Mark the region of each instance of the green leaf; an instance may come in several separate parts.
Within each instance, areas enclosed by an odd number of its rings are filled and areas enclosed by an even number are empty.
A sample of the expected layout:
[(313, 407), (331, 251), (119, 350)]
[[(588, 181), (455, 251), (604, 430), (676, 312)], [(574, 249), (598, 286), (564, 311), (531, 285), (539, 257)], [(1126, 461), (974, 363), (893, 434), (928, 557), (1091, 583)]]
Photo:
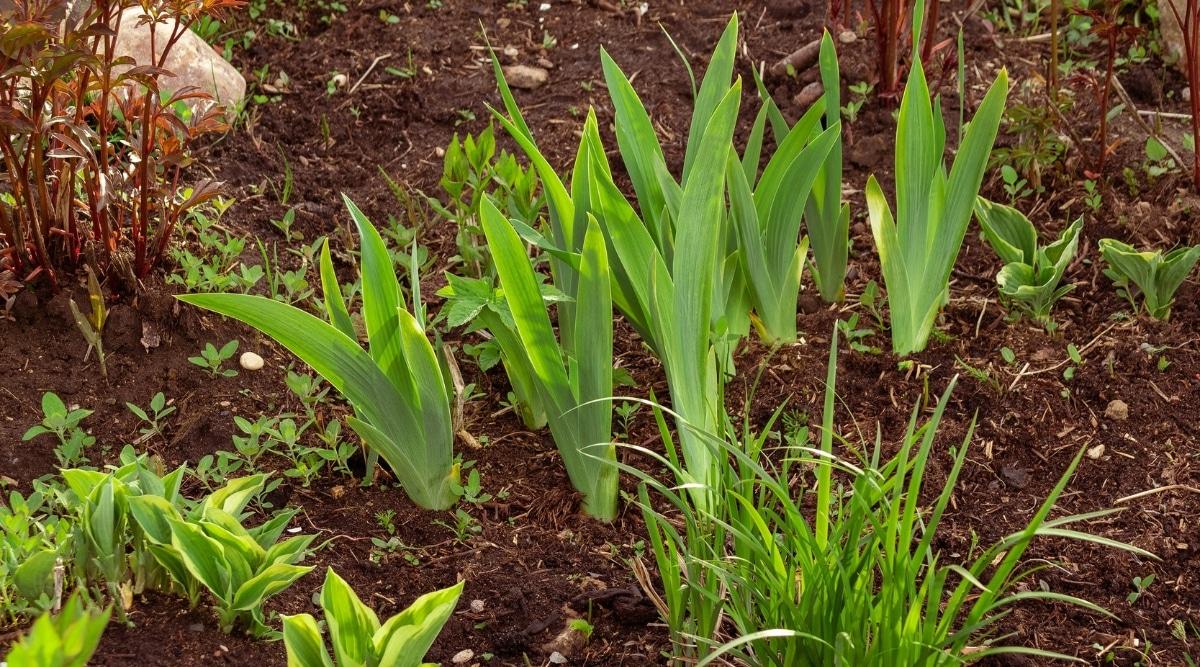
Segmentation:
[(975, 214), (982, 227), (984, 238), (1005, 263), (1022, 263), (1032, 267), (1035, 263), (1037, 244), (1037, 234), (1033, 225), (1024, 214), (1014, 208), (990, 201), (982, 197), (976, 197)]
[(301, 566), (278, 563), (270, 565), (240, 586), (232, 602), (231, 607), (236, 610), (246, 611), (260, 608), (265, 600), (287, 588), (298, 579), (312, 570), (312, 566)]
[(181, 521), (182, 518), (176, 508), (163, 497), (149, 495), (133, 496), (128, 499), (128, 507), (135, 520), (150, 540), (155, 543), (167, 545), (171, 544), (171, 520)]
[(372, 609), (362, 603), (349, 585), (329, 567), (326, 574), (321, 596), (321, 602), (338, 666), (379, 664), (372, 638), (380, 626), (378, 618)]
[(320, 262), (320, 277), (325, 307), (331, 324), (338, 330), (349, 338), (357, 340), (357, 336), (340, 288), (333, 265), (328, 238), (322, 243)]
[(219, 543), (208, 537), (199, 526), (187, 522), (169, 519), (172, 532), (171, 543), (189, 573), (194, 577), (219, 599), (226, 602), (231, 601), (233, 592), (230, 588), (229, 572), (223, 566), (226, 562), (225, 554)]
[(334, 667), (334, 663), (329, 656), (324, 644), (320, 629), (312, 616), (308, 614), (282, 615), (283, 627), (283, 638), (287, 653), (288, 667)]
[(53, 591), (53, 572), (57, 559), (57, 553), (47, 548), (34, 553), (16, 566), (12, 581), (18, 593), (23, 597), (29, 600), (36, 600), (44, 594), (51, 595)]
[(418, 666), (454, 610), (465, 583), (460, 581), (455, 586), (423, 595), (402, 612), (386, 621), (374, 635), (373, 642), (380, 664), (395, 667), (413, 667)]

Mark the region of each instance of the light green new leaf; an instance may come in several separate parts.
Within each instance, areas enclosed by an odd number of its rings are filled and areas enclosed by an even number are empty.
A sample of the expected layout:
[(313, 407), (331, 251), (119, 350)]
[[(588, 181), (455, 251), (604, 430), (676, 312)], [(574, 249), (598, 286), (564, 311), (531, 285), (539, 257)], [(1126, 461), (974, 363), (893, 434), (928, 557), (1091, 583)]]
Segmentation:
[(983, 197), (976, 197), (975, 214), (979, 220), (985, 239), (1006, 264), (1019, 263), (1034, 266), (1037, 246), (1037, 233), (1033, 225), (1024, 214), (1014, 208), (998, 203), (990, 201)]
[(949, 278), (963, 241), (1003, 111), (1008, 88), (1007, 71), (1001, 70), (966, 130), (947, 177), (944, 164), (945, 133), (939, 101), (935, 114), (922, 66), (918, 59), (911, 70), (900, 107), (896, 143), (896, 219), (878, 183), (872, 175), (866, 189), (870, 221), (883, 272), (891, 318), (893, 350), (901, 356), (924, 350), (941, 306), (946, 302)]
[(454, 586), (422, 595), (401, 613), (389, 619), (376, 632), (373, 638), (376, 655), (380, 657), (377, 664), (398, 667), (416, 667), (422, 663), (423, 658), (453, 612), (466, 582), (460, 582)]
[(375, 650), (372, 639), (380, 624), (376, 613), (364, 604), (345, 581), (329, 567), (321, 595), (321, 603), (339, 667), (365, 666), (374, 664)]
[(315, 619), (309, 613), (291, 616), (283, 614), (283, 638), (287, 652), (288, 667), (335, 667), (325, 647), (320, 629)]

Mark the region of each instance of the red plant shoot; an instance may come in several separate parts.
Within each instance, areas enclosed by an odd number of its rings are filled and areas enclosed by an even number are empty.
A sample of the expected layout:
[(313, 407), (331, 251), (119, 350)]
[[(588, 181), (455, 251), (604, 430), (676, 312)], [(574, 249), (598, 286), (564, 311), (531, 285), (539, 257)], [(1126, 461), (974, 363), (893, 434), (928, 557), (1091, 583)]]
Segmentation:
[(1179, 0), (1168, 0), (1168, 5), (1182, 31), (1184, 51), (1181, 55), (1189, 87), (1193, 93), (1190, 97), (1189, 108), (1192, 119), (1193, 146), (1198, 150), (1193, 151), (1193, 186), (1200, 191), (1200, 95), (1195, 91), (1200, 91), (1200, 8), (1195, 0), (1182, 0), (1185, 4), (1183, 13), (1179, 13), (1178, 4)]
[[(163, 68), (172, 49), (200, 16), (221, 17), (225, 10), (243, 5), (243, 0), (95, 0), (78, 16), (66, 0), (18, 0), (0, 18), (0, 154), (4, 169), (0, 179), (0, 268), (14, 271), (25, 282), (42, 275), (57, 289), (60, 270), (88, 264), (134, 288), (160, 260), (180, 218), (192, 207), (216, 195), (218, 184), (203, 180), (188, 191), (183, 188), (183, 171), (191, 162), (190, 148), (198, 137), (226, 129), (224, 113), (201, 91), (187, 88), (165, 93), (158, 83), (170, 73)], [(141, 11), (139, 28), (148, 30), (154, 62), (137, 64), (115, 56), (123, 12)]]

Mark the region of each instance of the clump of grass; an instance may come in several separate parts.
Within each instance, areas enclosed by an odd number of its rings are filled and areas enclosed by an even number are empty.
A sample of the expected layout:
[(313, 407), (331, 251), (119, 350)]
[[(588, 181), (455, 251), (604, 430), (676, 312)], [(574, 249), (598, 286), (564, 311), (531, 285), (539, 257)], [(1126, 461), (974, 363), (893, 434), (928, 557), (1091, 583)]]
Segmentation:
[[(1000, 653), (1066, 658), (1049, 650), (1004, 645), (991, 628), (1014, 604), (1031, 600), (1060, 602), (1108, 616), (1105, 610), (1081, 598), (1035, 588), (1019, 591), (1017, 585), (1038, 570), (1021, 562), (1034, 538), (1053, 537), (1085, 541), (1154, 557), (1141, 549), (1073, 529), (1072, 525), (1118, 512), (1114, 509), (1049, 518), (1081, 458), (1078, 454), (1024, 528), (979, 551), (970, 563), (948, 563), (933, 544), (960, 473), (974, 429), (973, 420), (960, 444), (951, 450), (952, 461), (942, 489), (929, 505), (921, 500), (935, 440), (955, 382), (945, 390), (928, 420), (919, 425), (920, 405), (914, 408), (896, 455), (884, 462), (882, 437), (877, 434), (873, 443), (846, 443), (850, 451), (870, 452), (854, 463), (833, 455), (837, 333), (829, 358), (823, 422), (817, 448), (792, 445), (770, 453), (766, 447), (772, 426), (784, 410), (778, 409), (762, 432), (754, 433), (748, 423), (739, 432), (727, 418), (722, 433), (702, 435), (713, 452), (711, 503), (699, 508), (687, 484), (669, 485), (631, 467), (624, 467), (642, 480), (639, 494), (664, 592), (655, 601), (672, 632), (676, 657), (702, 666), (721, 659), (752, 665), (943, 665)], [(660, 408), (657, 413), (668, 453), (662, 455), (636, 448), (660, 461), (682, 481), (685, 477)]]

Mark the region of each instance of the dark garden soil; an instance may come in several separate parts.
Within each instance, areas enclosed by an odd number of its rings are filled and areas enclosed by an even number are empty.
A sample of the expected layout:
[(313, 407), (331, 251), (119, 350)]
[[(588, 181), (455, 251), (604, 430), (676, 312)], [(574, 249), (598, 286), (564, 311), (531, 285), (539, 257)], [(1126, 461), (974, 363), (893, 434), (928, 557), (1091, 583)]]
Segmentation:
[[(945, 561), (967, 560), (976, 541), (986, 545), (1023, 526), (1079, 450), (1088, 450), (1055, 515), (1118, 507), (1126, 510), (1087, 526), (1089, 531), (1150, 550), (1162, 560), (1146, 561), (1102, 547), (1058, 540), (1039, 541), (1026, 560), (1043, 568), (1023, 585), (1084, 597), (1111, 610), (1114, 619), (1043, 603), (1020, 606), (1002, 624), (1012, 643), (1062, 651), (1097, 664), (1111, 651), (1119, 664), (1184, 665), (1200, 623), (1200, 292), (1195, 277), (1182, 287), (1169, 324), (1113, 316), (1127, 306), (1101, 272), (1095, 242), (1104, 236), (1159, 246), (1200, 242), (1196, 198), (1186, 194), (1187, 178), (1167, 175), (1135, 196), (1119, 175), (1122, 165), (1140, 165), (1145, 134), (1125, 113), (1116, 121), (1103, 207), (1087, 214), (1080, 255), (1066, 275), (1078, 287), (1055, 310), (1060, 327), (1053, 336), (1027, 321), (1008, 322), (993, 281), (1000, 263), (972, 229), (959, 261), (939, 337), (908, 371), (892, 355), (841, 350), (837, 422), (843, 433), (894, 443), (916, 402), (933, 400), (960, 374), (939, 440), (942, 453), (929, 472), (929, 492), (945, 478), (950, 453), (977, 420), (965, 467), (938, 539)], [(266, 16), (295, 22), (300, 40), (271, 37), (260, 23), (258, 39), (234, 61), (249, 78), (270, 66), (256, 91), (278, 101), (252, 106), (246, 123), (207, 149), (201, 160), (238, 200), (221, 225), (273, 245), (286, 242), (270, 222), (285, 212), (275, 193), (291, 168), (298, 228), (309, 241), (328, 234), (344, 271), (355, 244), (338, 195), (346, 193), (378, 222), (400, 211), (379, 169), (410, 188), (436, 194), (443, 149), (455, 131), (479, 132), (487, 122), (485, 103), (499, 104), (480, 28), (494, 45), (516, 49), (511, 62), (551, 61), (549, 84), (516, 94), (541, 146), (556, 165), (570, 164), (584, 112), (594, 104), (609, 146), (614, 146), (597, 52), (603, 45), (626, 67), (659, 129), (670, 162), (680, 163), (691, 109), (688, 80), (661, 29), (669, 31), (699, 70), (734, 8), (742, 12), (741, 74), (760, 61), (772, 63), (820, 34), (824, 3), (655, 0), (644, 17), (614, 0), (537, 3), (447, 1), (441, 10), (413, 1), (354, 2), (331, 22), (272, 1)], [(471, 511), (483, 530), (461, 541), (389, 484), (367, 489), (350, 477), (328, 474), (307, 487), (288, 479), (269, 498), (274, 505), (302, 508), (294, 524), (327, 544), (308, 561), (319, 568), (269, 604), (278, 613), (310, 612), (326, 566), (334, 567), (383, 617), (401, 610), (419, 594), (466, 579), (462, 602), (429, 657), (446, 665), (462, 649), (496, 656), (489, 664), (545, 664), (551, 651), (564, 651), (575, 665), (663, 665), (668, 636), (626, 564), (643, 546), (641, 518), (631, 506), (610, 526), (585, 519), (548, 434), (531, 433), (500, 403), (508, 387), (500, 369), (483, 374), (463, 355), (461, 369), (481, 394), (466, 406), (466, 429), (478, 443), (457, 442), (464, 459), (475, 460), (488, 491), (509, 493)], [(98, 465), (139, 435), (125, 401), (143, 405), (160, 390), (179, 406), (163, 436), (142, 444), (172, 467), (230, 447), (234, 415), (253, 417), (300, 408), (282, 380), (294, 358), (251, 329), (178, 305), (159, 278), (141, 297), (114, 306), (109, 327), (109, 381), (102, 380), (65, 306), (68, 295), (28, 291), (0, 329), (0, 482), (26, 491), (31, 480), (56, 470), (48, 442), (21, 442), (45, 390), (96, 413), (85, 421), (98, 443), (87, 455)], [(93, 665), (284, 665), (283, 645), (219, 634), (212, 616), (166, 596), (135, 600), (131, 629), (112, 623)], [(748, 342), (738, 356), (740, 373), (729, 388), (729, 408), (740, 414), (750, 384), (766, 364), (753, 398), (752, 416), (761, 423), (785, 398), (794, 413), (819, 419), (829, 338), (835, 322), (859, 306), (825, 307), (806, 294), (801, 322), (806, 341), (774, 352)], [(892, 110), (872, 98), (848, 133), (846, 176), (854, 218), (850, 295), (880, 277), (860, 190), (872, 170), (890, 183)], [(962, 18), (968, 45), (968, 89), (975, 102), (1003, 64), (1018, 83), (1038, 74), (1040, 46), (993, 34), (980, 16), (956, 1), (942, 11), (947, 36)], [(1094, 161), (1095, 100), (1082, 88), (1070, 124), (1085, 143), (1072, 148), (1030, 217), (1050, 235), (1083, 213), (1081, 175)], [(266, 358), (266, 369), (216, 380), (186, 360), (207, 343), (234, 339)], [(1180, 79), (1154, 61), (1128, 74), (1125, 85), (1140, 106), (1177, 110)], [(634, 375), (633, 395), (667, 394), (659, 365), (632, 336), (618, 335), (618, 364)], [(427, 296), (437, 289), (455, 251), (453, 226), (431, 216), (418, 237), (437, 259), (425, 276)], [(872, 79), (873, 46), (862, 32), (855, 43), (840, 45), (844, 83)], [(552, 642), (573, 615), (589, 618), (596, 630), (588, 646), (571, 651)], [(816, 72), (767, 79), (787, 116), (803, 112), (792, 99)], [(372, 559), (372, 537), (387, 538), (374, 515), (392, 509), (403, 549)], [(654, 447), (657, 430), (644, 413), (629, 427), (629, 441)], [(1154, 573), (1157, 580), (1132, 604), (1133, 578)], [(1084, 361), (1067, 381), (1068, 342), (1078, 347)], [(344, 74), (345, 85), (327, 95), (327, 81)], [(474, 340), (451, 331), (446, 339), (456, 346)], [(416, 76), (401, 78), (386, 68), (409, 68)], [(984, 191), (1003, 199), (997, 178)], [(887, 348), (884, 335), (863, 342)], [(543, 50), (544, 32), (558, 44)], [(0, 631), (0, 647), (16, 635)]]

